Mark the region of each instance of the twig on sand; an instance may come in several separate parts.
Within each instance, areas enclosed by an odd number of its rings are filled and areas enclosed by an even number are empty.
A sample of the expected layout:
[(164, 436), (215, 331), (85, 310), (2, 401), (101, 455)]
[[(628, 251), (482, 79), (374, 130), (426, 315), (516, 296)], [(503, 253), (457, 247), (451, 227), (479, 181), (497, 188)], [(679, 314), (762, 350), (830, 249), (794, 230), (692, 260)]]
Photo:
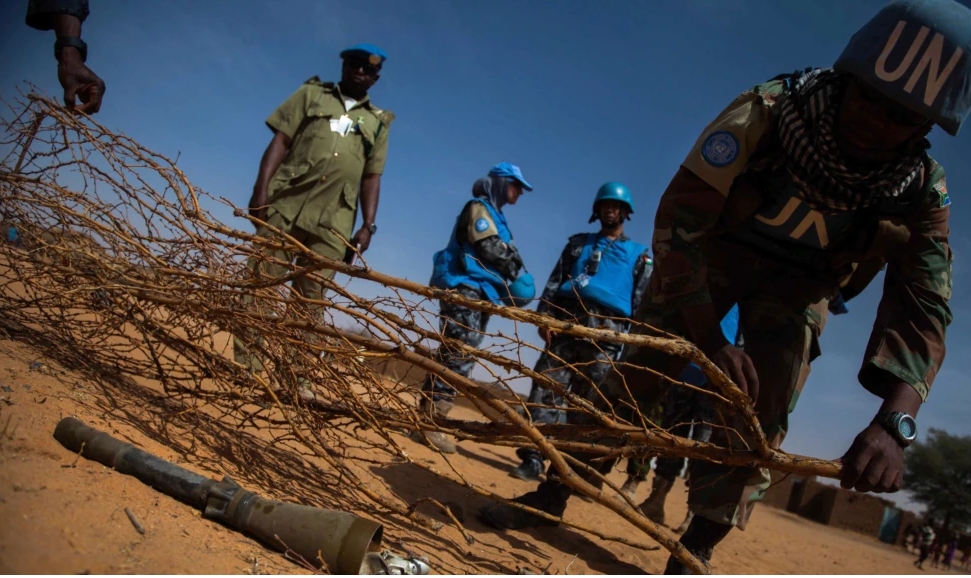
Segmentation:
[(124, 511), (133, 526), (138, 533), (143, 535), (145, 534), (145, 530), (134, 513), (129, 507), (125, 507)]

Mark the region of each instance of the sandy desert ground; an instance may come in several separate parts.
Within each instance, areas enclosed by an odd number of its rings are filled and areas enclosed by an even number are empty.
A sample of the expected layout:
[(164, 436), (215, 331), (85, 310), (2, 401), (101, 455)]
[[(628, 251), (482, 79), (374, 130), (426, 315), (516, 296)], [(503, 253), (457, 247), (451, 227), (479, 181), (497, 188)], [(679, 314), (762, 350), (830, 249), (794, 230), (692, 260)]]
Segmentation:
[[(308, 571), (246, 537), (201, 517), (199, 513), (135, 480), (72, 454), (51, 437), (59, 419), (71, 415), (160, 456), (212, 477), (235, 472), (232, 458), (222, 458), (185, 441), (191, 432), (180, 432), (169, 422), (159, 422), (150, 395), (92, 379), (59, 364), (43, 351), (12, 340), (0, 341), (0, 573), (200, 573), (215, 574), (304, 573)], [(565, 527), (498, 533), (479, 523), (472, 514), (486, 501), (458, 486), (451, 487), (411, 464), (385, 464), (372, 467), (398, 497), (411, 501), (428, 495), (464, 505), (466, 529), (476, 540), (470, 547), (450, 525), (436, 531), (414, 529), (386, 547), (404, 546), (430, 559), (433, 573), (580, 573), (631, 574), (660, 573), (668, 554), (662, 550), (647, 551), (598, 539)], [(820, 525), (768, 507), (757, 510), (748, 531), (731, 533), (713, 559), (713, 571), (722, 574), (913, 574), (912, 555), (866, 536)], [(532, 486), (506, 475), (517, 462), (513, 450), (463, 442), (453, 461), (467, 476), (484, 481), (494, 490), (510, 497)], [(595, 504), (573, 499), (567, 511), (567, 519), (584, 522), (606, 533), (638, 537), (631, 525)], [(240, 481), (249, 489), (286, 499), (279, 481), (244, 478)], [(667, 501), (670, 520), (679, 522), (685, 513), (684, 488), (680, 484)], [(425, 463), (445, 465), (441, 456), (400, 436), (399, 442)], [(136, 532), (123, 509), (131, 509), (145, 528), (144, 536)], [(458, 408), (458, 417), (473, 418), (473, 409)], [(624, 474), (616, 470), (611, 478), (619, 484)], [(649, 491), (649, 484), (642, 484), (639, 499)], [(375, 518), (374, 511), (358, 513)]]

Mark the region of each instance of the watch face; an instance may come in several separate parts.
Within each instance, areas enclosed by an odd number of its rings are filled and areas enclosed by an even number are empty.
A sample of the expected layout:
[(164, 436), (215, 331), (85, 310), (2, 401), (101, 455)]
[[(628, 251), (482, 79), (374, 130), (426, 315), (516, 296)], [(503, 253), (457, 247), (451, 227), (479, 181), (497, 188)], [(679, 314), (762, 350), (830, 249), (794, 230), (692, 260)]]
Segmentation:
[(911, 416), (905, 415), (900, 418), (898, 425), (898, 430), (903, 438), (909, 440), (913, 440), (916, 436), (917, 432), (917, 428), (915, 420)]

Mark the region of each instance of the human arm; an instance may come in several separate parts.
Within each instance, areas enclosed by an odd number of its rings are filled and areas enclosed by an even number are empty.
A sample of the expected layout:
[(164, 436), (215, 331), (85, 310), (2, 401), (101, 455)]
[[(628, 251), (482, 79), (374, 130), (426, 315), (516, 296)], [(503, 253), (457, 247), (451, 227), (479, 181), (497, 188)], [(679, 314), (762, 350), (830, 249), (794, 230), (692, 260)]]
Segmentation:
[(754, 401), (758, 399), (758, 378), (752, 361), (744, 351), (726, 340), (711, 300), (706, 278), (707, 268), (701, 244), (707, 231), (716, 223), (724, 205), (725, 195), (682, 166), (662, 196), (655, 221), (653, 275), (659, 275), (660, 289), (664, 299), (680, 309), (691, 340)]
[[(565, 280), (565, 276), (573, 267), (582, 249), (582, 242), (575, 237), (571, 237), (560, 256), (549, 276), (537, 307), (537, 312), (544, 315), (548, 315), (554, 298)], [(549, 345), (554, 333), (549, 328), (541, 327), (537, 330), (541, 338)]]
[(753, 400), (758, 398), (758, 379), (752, 361), (743, 351), (727, 341), (722, 333), (707, 284), (707, 267), (704, 254), (709, 232), (720, 219), (729, 194), (738, 176), (742, 174), (749, 160), (770, 132), (770, 109), (781, 90), (781, 82), (762, 85), (739, 95), (703, 132), (662, 195), (656, 215), (653, 242), (655, 286), (665, 302), (681, 311), (691, 340)]
[[(922, 210), (916, 211), (909, 225), (912, 234), (902, 249), (889, 255), (881, 300), (858, 378), (863, 386), (883, 400), (878, 411), (904, 412), (915, 417), (926, 398), (945, 356), (946, 329), (952, 319), (949, 301), (951, 296), (953, 255), (949, 243), (949, 202), (941, 170), (940, 183), (934, 187)], [(844, 466), (841, 482), (844, 488), (852, 487), (860, 491), (891, 492), (899, 490), (902, 484), (903, 449), (881, 425), (870, 424), (860, 433), (842, 459)]]
[[(81, 38), (82, 24), (89, 14), (88, 4), (87, 0), (29, 0), (26, 20), (26, 25), (42, 31), (54, 30), (56, 36), (55, 53), (58, 63), (58, 79), (64, 91), (63, 98), (65, 106), (75, 111), (93, 114), (99, 112), (105, 90), (105, 82), (86, 66), (87, 49)], [(74, 106), (79, 98), (81, 105)]]
[(517, 249), (513, 244), (504, 242), (497, 236), (492, 236), (473, 243), (476, 253), (483, 263), (490, 265), (498, 271), (502, 276), (511, 281), (519, 277), (520, 271), (524, 266), (522, 259)]
[(631, 311), (635, 313), (638, 309), (648, 286), (651, 274), (653, 270), (653, 261), (650, 256), (650, 252), (646, 249), (640, 257), (634, 269), (634, 289), (632, 293), (631, 304)]
[(520, 271), (524, 266), (521, 256), (514, 244), (505, 242), (499, 237), (497, 228), (488, 209), (478, 202), (470, 201), (465, 207), (460, 217), (459, 226), (462, 237), (472, 245), (477, 257), (483, 264), (491, 266), (508, 281), (512, 281), (519, 277)]
[(362, 252), (367, 250), (370, 244), (372, 236), (370, 227), (376, 223), (380, 195), (381, 179), (387, 159), (389, 128), (395, 117), (391, 111), (381, 111), (376, 113), (379, 123), (376, 132), (375, 141), (369, 152), (360, 187), (360, 200), (362, 216), (362, 227), (352, 236), (352, 241)]
[(268, 193), (269, 182), (285, 158), (292, 140), (283, 132), (275, 132), (262, 156), (259, 167), (257, 177), (249, 204), (249, 212), (252, 217), (265, 221), (267, 217)]
[(361, 228), (353, 235), (352, 241), (358, 248), (362, 253), (368, 249), (372, 236), (370, 226), (376, 223), (376, 216), (379, 202), (381, 178), (381, 174), (367, 174), (361, 181), (360, 199), (363, 222)]
[(294, 92), (272, 112), (265, 122), (266, 126), (272, 131), (273, 135), (262, 156), (249, 205), (251, 216), (266, 221), (269, 190), (270, 183), (282, 164), (286, 159), (293, 141), (306, 118), (309, 86), (308, 81)]

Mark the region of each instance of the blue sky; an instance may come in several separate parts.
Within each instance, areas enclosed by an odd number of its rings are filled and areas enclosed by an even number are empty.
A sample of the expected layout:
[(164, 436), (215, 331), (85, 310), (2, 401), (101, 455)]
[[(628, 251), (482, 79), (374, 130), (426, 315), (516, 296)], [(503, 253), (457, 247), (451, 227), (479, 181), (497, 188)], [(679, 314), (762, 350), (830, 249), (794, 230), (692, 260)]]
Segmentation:
[[(307, 78), (339, 79), (339, 50), (358, 42), (373, 42), (391, 55), (371, 96), (377, 105), (396, 112), (378, 217), (379, 230), (366, 257), (374, 268), (415, 281), (428, 282), (432, 254), (446, 244), (454, 218), (468, 197), (471, 183), (497, 161), (518, 163), (536, 190), (505, 211), (527, 266), (542, 284), (570, 234), (586, 230), (592, 196), (600, 184), (612, 179), (626, 183), (635, 194), (637, 210), (627, 232), (642, 243), (650, 243), (656, 201), (701, 130), (739, 92), (774, 75), (808, 66), (831, 66), (852, 33), (884, 4), (876, 0), (793, 2), (767, 0), (535, 1), (450, 2), (426, 0), (357, 2), (278, 0), (273, 2), (97, 0), (82, 33), (89, 45), (89, 65), (106, 80), (108, 89), (98, 121), (128, 135), (153, 150), (174, 158), (197, 186), (242, 207), (247, 203), (261, 154), (272, 135), (262, 121)], [(792, 421), (784, 450), (827, 458), (839, 457), (879, 407), (879, 401), (859, 387), (856, 377), (880, 296), (881, 277), (851, 305), (851, 314), (831, 319), (822, 338), (822, 351)], [(948, 358), (917, 421), (924, 432), (931, 426), (971, 435), (971, 397), (967, 390), (971, 359), (962, 349), (971, 337), (971, 302), (967, 286), (971, 236), (961, 225), (971, 222), (965, 191), (971, 181), (971, 127), (956, 137), (934, 130), (932, 155), (945, 166), (952, 200), (952, 243), (956, 257)], [(8, 100), (28, 81), (59, 98), (51, 34), (24, 26), (25, 1), (0, 4), (0, 48), (7, 57), (0, 73), (0, 96)], [(231, 226), (248, 230), (248, 224), (217, 203), (207, 208)], [(366, 296), (382, 294), (374, 285), (353, 281), (352, 290)], [(511, 333), (513, 324), (499, 320), (489, 328)], [(531, 365), (537, 354), (524, 351), (523, 360)], [(534, 330), (524, 334), (538, 346)]]

